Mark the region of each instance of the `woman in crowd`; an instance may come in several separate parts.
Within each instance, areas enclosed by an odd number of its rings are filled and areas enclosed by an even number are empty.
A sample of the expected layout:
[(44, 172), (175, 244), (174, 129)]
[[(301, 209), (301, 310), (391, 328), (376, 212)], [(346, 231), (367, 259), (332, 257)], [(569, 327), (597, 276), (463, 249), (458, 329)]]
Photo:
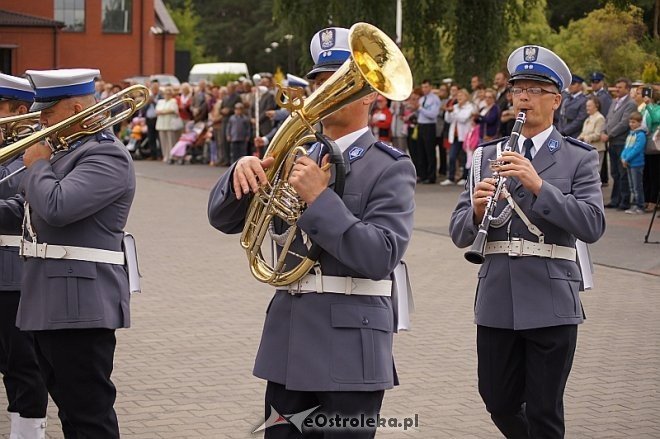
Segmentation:
[(489, 88), (484, 91), (484, 106), (475, 116), (475, 122), (479, 124), (481, 137), (483, 141), (489, 141), (495, 138), (498, 133), (500, 125), (500, 110), (496, 103), (496, 93), (493, 89)]
[[(660, 153), (649, 153), (648, 148), (645, 157), (643, 177), (644, 199), (649, 203), (656, 203), (658, 199), (658, 195), (660, 191)], [(646, 105), (642, 114), (644, 125), (647, 129), (648, 136), (653, 140), (654, 135), (660, 126), (660, 105), (657, 103), (659, 98), (658, 90), (648, 87), (648, 92), (643, 94)]]
[(446, 110), (445, 115), (445, 120), (449, 125), (449, 141), (451, 145), (449, 154), (448, 171), (447, 179), (441, 183), (442, 186), (455, 185), (455, 180), (457, 158), (463, 168), (462, 178), (458, 181), (458, 184), (464, 184), (467, 178), (466, 157), (463, 150), (463, 142), (472, 125), (472, 117), (476, 107), (470, 101), (470, 95), (466, 89), (460, 89), (457, 94), (456, 98), (457, 100), (456, 104)]
[(599, 157), (599, 171), (601, 168), (605, 153), (605, 144), (601, 139), (601, 135), (605, 127), (605, 118), (601, 112), (600, 114), (600, 102), (596, 96), (591, 96), (586, 102), (586, 109), (588, 116), (583, 123), (583, 127), (578, 139), (590, 144), (598, 151)]
[(191, 108), (193, 94), (192, 93), (192, 89), (188, 83), (182, 83), (180, 90), (180, 94), (176, 98), (179, 110), (179, 115), (185, 125), (186, 122), (193, 119)]
[(371, 118), (371, 128), (374, 135), (377, 139), (389, 143), (391, 142), (391, 134), (390, 130), (392, 122), (392, 114), (387, 103), (387, 99), (383, 96), (379, 94)]
[(183, 128), (183, 123), (179, 115), (179, 107), (170, 87), (166, 87), (163, 91), (163, 98), (158, 101), (156, 105), (156, 112), (157, 116), (156, 125), (156, 129), (158, 133), (163, 157), (163, 161), (169, 163), (171, 158), (169, 153), (177, 140)]
[(408, 151), (412, 161), (417, 171), (417, 177), (419, 182), (420, 176), (420, 169), (418, 145), (417, 138), (417, 134), (416, 104), (422, 94), (422, 91), (420, 87), (414, 89), (409, 98), (405, 101), (404, 106), (403, 118), (406, 126)]

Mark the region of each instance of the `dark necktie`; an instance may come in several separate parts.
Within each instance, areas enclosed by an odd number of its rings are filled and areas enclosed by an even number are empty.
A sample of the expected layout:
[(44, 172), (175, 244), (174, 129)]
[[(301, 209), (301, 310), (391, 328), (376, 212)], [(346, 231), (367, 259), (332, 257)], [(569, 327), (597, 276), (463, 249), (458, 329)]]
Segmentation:
[(532, 154), (531, 152), (534, 145), (533, 141), (529, 138), (524, 141), (523, 146), (525, 150), (524, 153), (524, 157), (529, 160), (532, 161)]

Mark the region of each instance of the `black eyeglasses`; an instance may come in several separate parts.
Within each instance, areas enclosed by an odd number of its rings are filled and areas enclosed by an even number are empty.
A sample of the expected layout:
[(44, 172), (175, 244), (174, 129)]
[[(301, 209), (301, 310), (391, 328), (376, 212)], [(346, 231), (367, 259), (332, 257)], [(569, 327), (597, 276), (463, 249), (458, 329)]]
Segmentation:
[(522, 94), (523, 92), (527, 92), (528, 95), (533, 96), (538, 96), (544, 93), (551, 94), (558, 94), (553, 91), (546, 90), (540, 87), (530, 87), (526, 88), (516, 87), (511, 87), (511, 91), (513, 95), (518, 96)]

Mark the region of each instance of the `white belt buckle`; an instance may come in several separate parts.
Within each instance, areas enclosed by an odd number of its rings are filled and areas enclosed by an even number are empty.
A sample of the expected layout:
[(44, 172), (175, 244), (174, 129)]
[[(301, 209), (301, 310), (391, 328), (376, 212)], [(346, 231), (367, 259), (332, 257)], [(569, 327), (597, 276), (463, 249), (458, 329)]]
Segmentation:
[(514, 238), (510, 239), (509, 244), (508, 256), (512, 257), (516, 257), (523, 256), (523, 246), (524, 240), (520, 238)]

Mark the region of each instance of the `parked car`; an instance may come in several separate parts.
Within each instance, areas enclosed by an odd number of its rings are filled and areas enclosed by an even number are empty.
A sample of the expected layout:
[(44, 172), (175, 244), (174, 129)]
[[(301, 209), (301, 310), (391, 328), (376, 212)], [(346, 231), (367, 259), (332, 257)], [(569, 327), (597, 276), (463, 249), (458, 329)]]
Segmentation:
[(222, 62), (218, 63), (206, 63), (196, 64), (191, 68), (188, 79), (191, 84), (197, 84), (201, 79), (205, 79), (207, 81), (212, 81), (217, 75), (226, 74), (232, 74), (237, 76), (235, 77), (243, 76), (247, 78), (250, 78), (247, 65), (246, 63), (230, 62)]
[(180, 86), (180, 82), (176, 76), (167, 74), (154, 74), (149, 76), (149, 82), (156, 80), (162, 86), (171, 86), (178, 87)]

